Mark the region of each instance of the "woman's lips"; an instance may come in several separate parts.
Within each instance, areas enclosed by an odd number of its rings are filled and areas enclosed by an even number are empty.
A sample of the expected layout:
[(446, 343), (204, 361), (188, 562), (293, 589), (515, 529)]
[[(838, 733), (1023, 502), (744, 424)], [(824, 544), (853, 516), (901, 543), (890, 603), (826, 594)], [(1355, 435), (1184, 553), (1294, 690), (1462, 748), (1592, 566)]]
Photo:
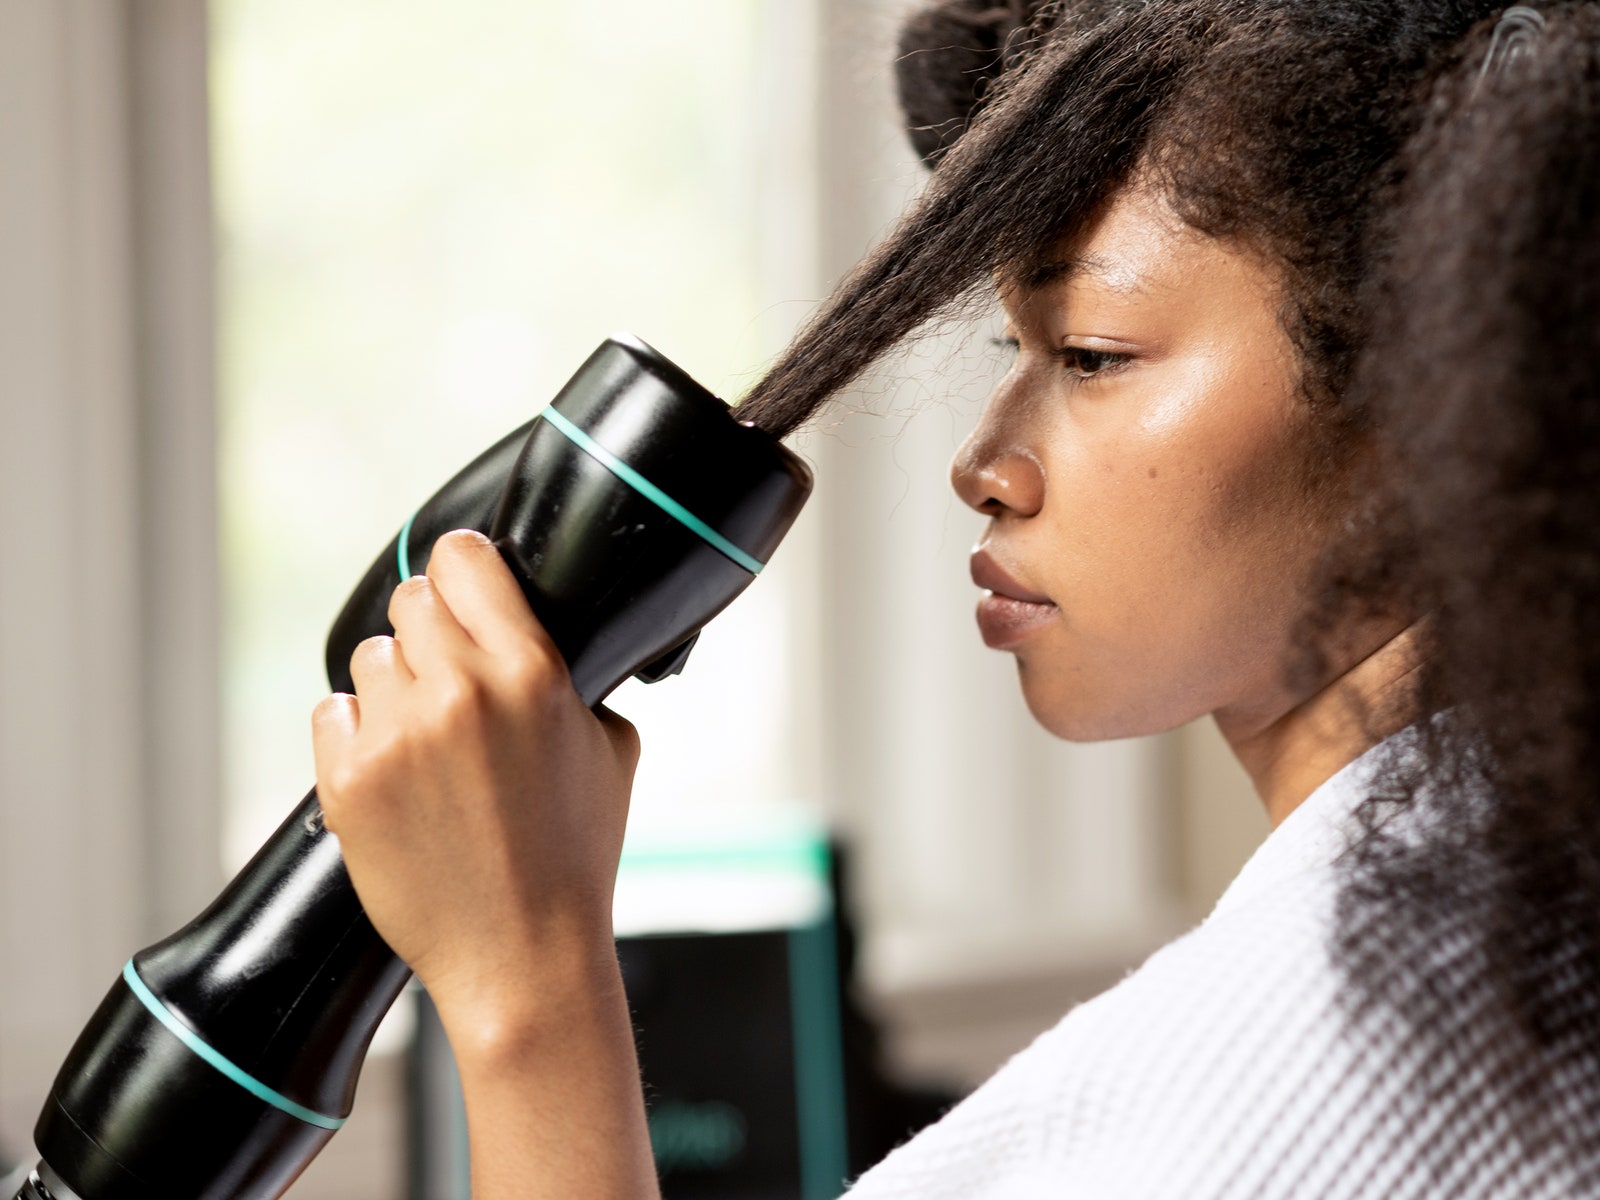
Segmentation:
[(1008, 649), (1019, 644), (1035, 631), (1055, 618), (1060, 608), (1047, 597), (1024, 587), (1003, 570), (987, 551), (980, 549), (971, 556), (971, 573), (974, 583), (988, 592), (978, 601), (977, 619), (981, 635), (987, 646), (998, 650)]
[(980, 599), (977, 606), (977, 619), (981, 635), (987, 646), (997, 650), (1006, 650), (1018, 645), (1037, 629), (1054, 619), (1059, 610), (1055, 604), (1023, 601), (989, 592)]

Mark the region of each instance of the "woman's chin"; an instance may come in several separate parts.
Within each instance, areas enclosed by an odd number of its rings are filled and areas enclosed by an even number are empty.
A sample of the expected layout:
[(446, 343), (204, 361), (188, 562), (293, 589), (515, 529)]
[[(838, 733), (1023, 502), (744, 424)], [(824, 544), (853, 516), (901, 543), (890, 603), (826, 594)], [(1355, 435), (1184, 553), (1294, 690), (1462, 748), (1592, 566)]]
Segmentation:
[(1078, 676), (1062, 678), (1063, 672), (1050, 670), (1027, 657), (1018, 656), (1018, 674), (1024, 700), (1035, 721), (1055, 737), (1074, 742), (1099, 741), (1119, 736), (1109, 698), (1101, 696), (1091, 683)]
[(1202, 714), (1176, 715), (1166, 714), (1159, 698), (1132, 695), (1082, 672), (1054, 670), (1019, 655), (1018, 672), (1025, 703), (1036, 722), (1054, 737), (1071, 742), (1096, 742), (1162, 733)]

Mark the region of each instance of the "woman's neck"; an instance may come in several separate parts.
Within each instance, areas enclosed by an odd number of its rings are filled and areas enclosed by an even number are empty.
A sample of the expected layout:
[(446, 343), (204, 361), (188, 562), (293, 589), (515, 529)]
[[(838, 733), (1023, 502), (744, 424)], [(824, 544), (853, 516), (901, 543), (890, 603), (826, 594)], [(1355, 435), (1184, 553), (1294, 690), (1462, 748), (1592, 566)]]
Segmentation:
[(1389, 636), (1323, 687), (1268, 722), (1243, 720), (1224, 709), (1214, 714), (1220, 731), (1250, 778), (1274, 828), (1327, 779), (1382, 740), (1417, 718), (1416, 686), (1423, 659), (1420, 621)]

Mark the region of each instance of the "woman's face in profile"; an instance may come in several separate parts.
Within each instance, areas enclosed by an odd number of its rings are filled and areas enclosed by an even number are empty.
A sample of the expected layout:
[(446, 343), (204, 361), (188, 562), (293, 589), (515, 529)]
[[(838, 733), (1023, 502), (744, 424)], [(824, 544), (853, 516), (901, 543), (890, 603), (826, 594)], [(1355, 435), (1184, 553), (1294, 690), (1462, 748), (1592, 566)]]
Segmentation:
[(991, 591), (979, 603), (979, 624), (987, 643), (1014, 653), (1031, 712), (1052, 732), (1071, 739), (1121, 737), (1160, 731), (1213, 711), (1242, 730), (1266, 726), (1296, 702), (1284, 683), (1285, 665), (1310, 570), (1330, 524), (1307, 481), (1319, 440), (1298, 383), (1296, 355), (1281, 322), (1284, 292), (1276, 270), (1262, 259), (1185, 226), (1153, 190), (1131, 187), (1119, 193), (1081, 234), (1062, 244), (1054, 266), (1001, 289), (1016, 360), (952, 465), (953, 484), (965, 502), (991, 518), (974, 559), (974, 580)]

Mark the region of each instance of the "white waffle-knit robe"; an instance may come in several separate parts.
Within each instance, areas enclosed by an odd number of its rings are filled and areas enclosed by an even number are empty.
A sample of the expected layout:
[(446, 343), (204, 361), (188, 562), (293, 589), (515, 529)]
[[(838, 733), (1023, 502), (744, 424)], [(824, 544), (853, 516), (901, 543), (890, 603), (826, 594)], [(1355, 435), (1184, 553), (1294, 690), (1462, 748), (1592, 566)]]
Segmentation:
[[(1291, 813), (1252, 856), (1203, 924), (1161, 949), (1115, 987), (1076, 1008), (941, 1120), (895, 1151), (850, 1188), (848, 1200), (1019, 1200), (1045, 1197), (1191, 1200), (1301, 1197), (1331, 1200), (1553, 1200), (1595, 1195), (1560, 1163), (1519, 1161), (1512, 1140), (1489, 1133), (1498, 1116), (1495, 1099), (1470, 1086), (1477, 1048), (1465, 1047), (1448, 1072), (1461, 1086), (1448, 1099), (1425, 1098), (1415, 1060), (1423, 1057), (1400, 1031), (1356, 1038), (1335, 1000), (1342, 983), (1329, 954), (1336, 880), (1333, 864), (1356, 830), (1352, 814), (1381, 755), (1399, 752), (1401, 734), (1344, 768)], [(1477, 1131), (1448, 1156), (1443, 1179), (1418, 1150), (1463, 1128)], [(1600, 1108), (1600, 1096), (1575, 1097), (1591, 1113)]]

